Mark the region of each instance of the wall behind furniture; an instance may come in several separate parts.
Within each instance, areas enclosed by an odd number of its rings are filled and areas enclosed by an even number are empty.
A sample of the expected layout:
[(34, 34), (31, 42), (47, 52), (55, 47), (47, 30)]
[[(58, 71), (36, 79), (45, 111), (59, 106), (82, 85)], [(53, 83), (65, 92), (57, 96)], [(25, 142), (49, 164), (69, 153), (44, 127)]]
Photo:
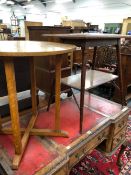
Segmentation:
[[(47, 3), (47, 4), (46, 8), (41, 2), (37, 1), (33, 1), (24, 7), (22, 6), (11, 6), (9, 7), (4, 5), (0, 5), (0, 10), (1, 20), (2, 18), (4, 23), (10, 23), (10, 17), (12, 13), (12, 11), (14, 11), (16, 16), (26, 15), (26, 19), (29, 21), (38, 21), (43, 22), (44, 25), (60, 25), (61, 21), (64, 17), (68, 18), (69, 20), (78, 19), (82, 19), (86, 22), (90, 22), (93, 24), (97, 24), (101, 27), (100, 28), (104, 29), (104, 23), (122, 23), (123, 19), (128, 17), (131, 16), (131, 1), (127, 0), (124, 1), (120, 0), (114, 0), (116, 1), (110, 0), (80, 0), (76, 0), (76, 2), (75, 3), (71, 2), (63, 3), (52, 3), (54, 2)], [(58, 1), (63, 2), (63, 0)]]
[(123, 19), (128, 17), (131, 16), (131, 1), (127, 0), (124, 1), (124, 2), (121, 0), (98, 0), (76, 0), (76, 2), (75, 3), (71, 2), (63, 3), (51, 4), (51, 3), (47, 6), (48, 10), (49, 10), (62, 13), (61, 14), (61, 16), (67, 16), (69, 20), (70, 18), (71, 20), (76, 19), (82, 19), (86, 22), (91, 22), (92, 24), (96, 24), (100, 25), (100, 28), (104, 29), (104, 23), (122, 23)]
[(3, 23), (8, 24), (6, 25), (10, 26), (10, 18), (12, 14), (13, 11), (18, 18), (22, 16), (26, 16), (26, 20), (29, 21), (33, 21), (37, 22), (37, 21), (41, 22), (45, 25), (55, 25), (53, 24), (59, 25), (61, 21), (61, 16), (60, 12), (51, 11), (49, 8), (44, 7), (41, 2), (37, 1), (34, 1), (25, 6), (17, 6), (19, 5), (12, 6), (8, 6), (1, 4), (0, 5), (0, 19), (4, 20), (3, 21)]

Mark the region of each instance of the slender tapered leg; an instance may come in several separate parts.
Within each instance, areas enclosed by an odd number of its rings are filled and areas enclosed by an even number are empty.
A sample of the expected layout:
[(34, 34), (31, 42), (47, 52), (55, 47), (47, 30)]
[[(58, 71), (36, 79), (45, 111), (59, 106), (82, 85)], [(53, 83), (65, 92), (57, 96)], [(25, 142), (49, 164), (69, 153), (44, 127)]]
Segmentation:
[(22, 156), (27, 144), (30, 134), (31, 130), (33, 127), (35, 123), (35, 121), (37, 117), (37, 105), (36, 92), (37, 88), (36, 90), (36, 84), (35, 71), (34, 60), (32, 56), (29, 60), (30, 62), (30, 68), (31, 84), (31, 89), (32, 105), (32, 112), (33, 114), (26, 129), (25, 130), (24, 134), (22, 138), (22, 153), (19, 155), (15, 155), (13, 161), (13, 169), (17, 169), (21, 160)]
[(80, 111), (80, 107), (77, 100), (73, 91), (71, 87), (71, 90), (74, 100), (77, 105), (77, 106)]
[(82, 63), (81, 78), (81, 88), (80, 103), (80, 133), (82, 133), (83, 123), (83, 113), (84, 99), (85, 86), (85, 82), (86, 68), (86, 64), (85, 51), (85, 47), (82, 47)]
[(62, 61), (61, 56), (57, 56), (56, 60), (55, 71), (55, 128), (56, 130), (60, 130), (60, 99), (61, 85), (60, 80), (61, 82), (61, 59)]
[(11, 119), (13, 135), (13, 139), (15, 148), (15, 153), (17, 154), (21, 154), (22, 149), (21, 136), (20, 128), (19, 117), (18, 107), (17, 96), (16, 89), (15, 74), (13, 60), (10, 58), (6, 58), (4, 61), (5, 70), (7, 86), (9, 102), (10, 110)]
[(96, 57), (97, 47), (95, 45), (93, 55), (92, 68), (94, 71), (96, 61)]
[(62, 57), (66, 58), (65, 57), (65, 55), (59, 55), (55, 57), (55, 62), (56, 60), (55, 65), (55, 123), (54, 130), (44, 129), (32, 129), (33, 133), (37, 133), (35, 134), (46, 136), (44, 135), (53, 136), (59, 136), (68, 137), (68, 133), (64, 131), (61, 130), (60, 125), (61, 124), (60, 117), (60, 101), (61, 85), (61, 67)]
[(31, 58), (30, 61), (30, 68), (31, 82), (31, 90), (32, 104), (32, 109), (33, 115), (36, 115), (37, 111), (37, 101), (36, 97), (37, 93), (36, 95), (37, 90), (36, 85), (36, 80), (35, 71), (34, 58)]
[(55, 83), (54, 78), (52, 78), (51, 89), (48, 102), (47, 111), (49, 111), (51, 103), (52, 98), (54, 94), (53, 95), (54, 91), (54, 85)]

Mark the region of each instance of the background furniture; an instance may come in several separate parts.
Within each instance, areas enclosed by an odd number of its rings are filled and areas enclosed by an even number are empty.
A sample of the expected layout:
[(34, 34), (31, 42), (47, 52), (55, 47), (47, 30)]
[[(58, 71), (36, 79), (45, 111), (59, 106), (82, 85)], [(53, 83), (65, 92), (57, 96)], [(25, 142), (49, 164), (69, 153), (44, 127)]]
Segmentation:
[[(36, 40), (41, 41), (43, 40), (42, 35), (43, 34), (56, 34), (67, 33), (71, 33), (71, 27), (65, 27), (49, 26), (40, 26), (36, 25), (38, 26), (30, 26), (28, 27), (29, 35), (29, 40)], [(49, 41), (48, 37), (47, 40)], [(56, 40), (55, 41), (56, 43)]]
[(104, 33), (118, 34), (121, 33), (122, 23), (105, 23), (104, 29)]
[(121, 52), (121, 60), (122, 64), (123, 78), (124, 89), (126, 101), (129, 101), (127, 100), (131, 99), (131, 49), (130, 40), (129, 43), (128, 43), (122, 47)]
[[(37, 88), (43, 91), (44, 91), (49, 97), (51, 93), (53, 97), (55, 95), (54, 88), (55, 90), (54, 86), (55, 76), (54, 77), (55, 71), (55, 62), (53, 57), (51, 56), (47, 56), (48, 59), (35, 59), (36, 75), (36, 82)], [(44, 38), (43, 39), (42, 34), (53, 33), (70, 33), (71, 31), (71, 27), (66, 27), (48, 26), (30, 26), (28, 27), (29, 33), (29, 40), (36, 41), (48, 41), (59, 42), (59, 39), (54, 39)], [(61, 71), (62, 77), (65, 77), (71, 75), (72, 63), (72, 53), (69, 54), (64, 56), (66, 58), (63, 58), (62, 63), (62, 67)], [(70, 89), (66, 86), (62, 85), (61, 91), (63, 92), (64, 91), (68, 92), (70, 95)], [(46, 82), (45, 84), (43, 81), (40, 81), (44, 78)], [(52, 100), (54, 103), (54, 100), (52, 96)]]
[[(130, 38), (128, 38), (122, 46), (121, 49), (121, 57), (122, 71), (122, 75), (124, 90), (123, 89), (124, 93), (124, 97), (126, 102), (131, 99), (131, 68), (130, 70), (131, 64), (131, 51)], [(113, 100), (119, 103), (120, 103), (120, 94), (118, 90), (116, 88), (115, 90)]]
[(123, 22), (121, 34), (125, 35), (129, 32), (127, 31), (131, 31), (131, 17), (127, 17), (129, 18), (123, 19)]
[(43, 25), (42, 22), (36, 22), (28, 21), (24, 21), (25, 33), (26, 40), (29, 40), (29, 35), (28, 26), (42, 26)]
[[(30, 90), (31, 86), (30, 81), (29, 63), (23, 59), (18, 62), (15, 62), (14, 64), (16, 75), (15, 73), (16, 83), (16, 87), (17, 93), (24, 91)], [(4, 64), (2, 60), (1, 59), (0, 66), (0, 105), (0, 115), (3, 117), (10, 115), (9, 104), (5, 102), (5, 104), (4, 102), (6, 98), (6, 97), (8, 94), (7, 89), (6, 78), (4, 68)], [(20, 111), (31, 107), (31, 97), (29, 96), (24, 96), (24, 98), (20, 100), (19, 99), (18, 105), (19, 103), (19, 109)], [(23, 70), (24, 68), (24, 72)], [(28, 94), (30, 94), (29, 92)], [(3, 104), (4, 103), (4, 106)]]
[(86, 27), (86, 23), (82, 20), (62, 20), (61, 24), (63, 25), (61, 26), (65, 26), (63, 27), (68, 26), (69, 28), (69, 26), (73, 28), (78, 27), (85, 28)]

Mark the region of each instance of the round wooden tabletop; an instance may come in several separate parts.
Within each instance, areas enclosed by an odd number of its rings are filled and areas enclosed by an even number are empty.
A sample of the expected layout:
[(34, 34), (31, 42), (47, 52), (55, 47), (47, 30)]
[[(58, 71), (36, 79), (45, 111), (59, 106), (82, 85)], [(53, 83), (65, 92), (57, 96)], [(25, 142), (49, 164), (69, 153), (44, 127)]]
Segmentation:
[(15, 57), (22, 56), (40, 56), (57, 55), (67, 53), (68, 53), (75, 49), (76, 47), (76, 46), (68, 44), (57, 43), (53, 42), (48, 42), (30, 41), (0, 41), (0, 56), (7, 56), (12, 57), (17, 56)]

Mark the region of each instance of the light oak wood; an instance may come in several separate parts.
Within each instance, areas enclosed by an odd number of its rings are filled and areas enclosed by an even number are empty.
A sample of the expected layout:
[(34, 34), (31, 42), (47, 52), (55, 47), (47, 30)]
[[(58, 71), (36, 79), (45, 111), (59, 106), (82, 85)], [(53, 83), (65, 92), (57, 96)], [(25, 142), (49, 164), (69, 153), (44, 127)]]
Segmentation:
[(55, 70), (55, 82), (56, 80), (55, 87), (55, 110), (56, 108), (55, 113), (55, 128), (56, 130), (60, 130), (60, 99), (61, 85), (60, 81), (61, 77), (61, 60), (59, 57), (56, 61)]
[[(60, 156), (52, 162), (51, 162), (46, 166), (37, 171), (34, 175), (44, 175), (48, 174), (53, 175), (67, 175), (67, 165), (68, 159), (67, 157), (63, 159), (64, 154), (61, 156)], [(57, 168), (56, 166), (57, 164)], [(55, 171), (54, 169), (55, 167)]]
[[(62, 130), (59, 130), (55, 131), (57, 130), (47, 129), (40, 129), (32, 128), (30, 131), (30, 135), (45, 136), (52, 136), (56, 137), (54, 136), (68, 137), (68, 133), (67, 132)], [(12, 133), (12, 128), (3, 128), (0, 132), (0, 133), (5, 134), (12, 134), (13, 132)], [(25, 128), (21, 128), (21, 130), (20, 130), (22, 134), (24, 133), (26, 129)]]
[(126, 35), (127, 33), (130, 29), (128, 27), (131, 22), (131, 18), (129, 17), (125, 19), (123, 19), (123, 23), (122, 27), (121, 34)]
[(30, 41), (0, 41), (0, 56), (12, 56), (16, 57), (21, 56), (43, 56), (54, 55), (58, 55), (73, 52), (71, 51), (75, 49), (75, 47), (74, 45), (66, 44), (57, 43), (49, 42)]
[(82, 20), (68, 20), (64, 19), (66, 20), (62, 20), (62, 26), (71, 26), (72, 28), (77, 27), (86, 27), (86, 23)]
[(33, 127), (35, 123), (35, 121), (37, 117), (37, 115), (33, 115), (26, 129), (25, 128), (25, 132), (22, 138), (22, 150), (21, 154), (17, 155), (19, 154), (15, 154), (13, 161), (13, 165), (12, 168), (14, 169), (18, 169), (19, 164), (22, 157), (24, 151), (27, 144), (28, 138), (29, 140), (30, 131)]
[(4, 60), (5, 70), (6, 78), (8, 94), (10, 110), (12, 125), (13, 134), (13, 138), (15, 149), (15, 153), (17, 154), (21, 154), (22, 150), (21, 136), (20, 129), (19, 117), (18, 106), (17, 98), (15, 77), (14, 66), (12, 59), (7, 58)]
[(66, 131), (60, 130), (58, 130), (54, 129), (56, 130), (46, 129), (37, 129), (33, 128), (30, 133), (32, 135), (45, 136), (55, 136), (53, 137), (57, 136), (64, 137), (68, 137), (68, 133)]
[(112, 139), (114, 136), (114, 125), (112, 123), (110, 126), (110, 135), (108, 135), (108, 138), (106, 144), (106, 152), (110, 152), (111, 151), (112, 143)]
[[(0, 131), (1, 134), (13, 134), (12, 128), (2, 128)], [(21, 132), (24, 132), (25, 130), (26, 129), (22, 129), (21, 127)]]
[[(1, 41), (0, 44), (0, 58), (4, 61), (6, 77), (7, 85), (9, 100), (10, 111), (11, 117), (12, 126), (11, 130), (10, 128), (6, 130), (1, 130), (1, 132), (6, 133), (12, 133), (13, 135), (14, 144), (15, 148), (15, 155), (13, 159), (13, 164), (12, 168), (17, 170), (25, 149), (30, 135), (30, 133), (35, 123), (35, 121), (37, 117), (37, 111), (36, 90), (36, 80), (35, 75), (34, 56), (42, 56), (43, 60), (45, 56), (56, 55), (60, 55), (59, 56), (55, 58), (56, 62), (56, 95), (57, 93), (56, 102), (56, 109), (55, 120), (56, 118), (55, 126), (55, 130), (49, 130), (43, 129), (41, 130), (37, 129), (33, 131), (32, 130), (33, 135), (39, 135), (58, 136), (62, 136), (66, 137), (69, 135), (65, 132), (60, 130), (60, 83), (61, 73), (60, 75), (61, 69), (61, 61), (63, 57), (62, 55), (70, 52), (75, 49), (75, 45), (70, 45), (55, 43), (47, 42), (25, 41)], [(20, 130), (19, 118), (18, 105), (16, 89), (15, 75), (14, 68), (14, 61), (19, 61), (17, 60), (22, 59), (23, 56), (26, 56), (30, 61), (30, 67), (31, 85), (32, 107), (32, 111), (33, 115), (27, 127), (27, 128)], [(25, 132), (22, 138), (21, 140), (21, 132)]]

